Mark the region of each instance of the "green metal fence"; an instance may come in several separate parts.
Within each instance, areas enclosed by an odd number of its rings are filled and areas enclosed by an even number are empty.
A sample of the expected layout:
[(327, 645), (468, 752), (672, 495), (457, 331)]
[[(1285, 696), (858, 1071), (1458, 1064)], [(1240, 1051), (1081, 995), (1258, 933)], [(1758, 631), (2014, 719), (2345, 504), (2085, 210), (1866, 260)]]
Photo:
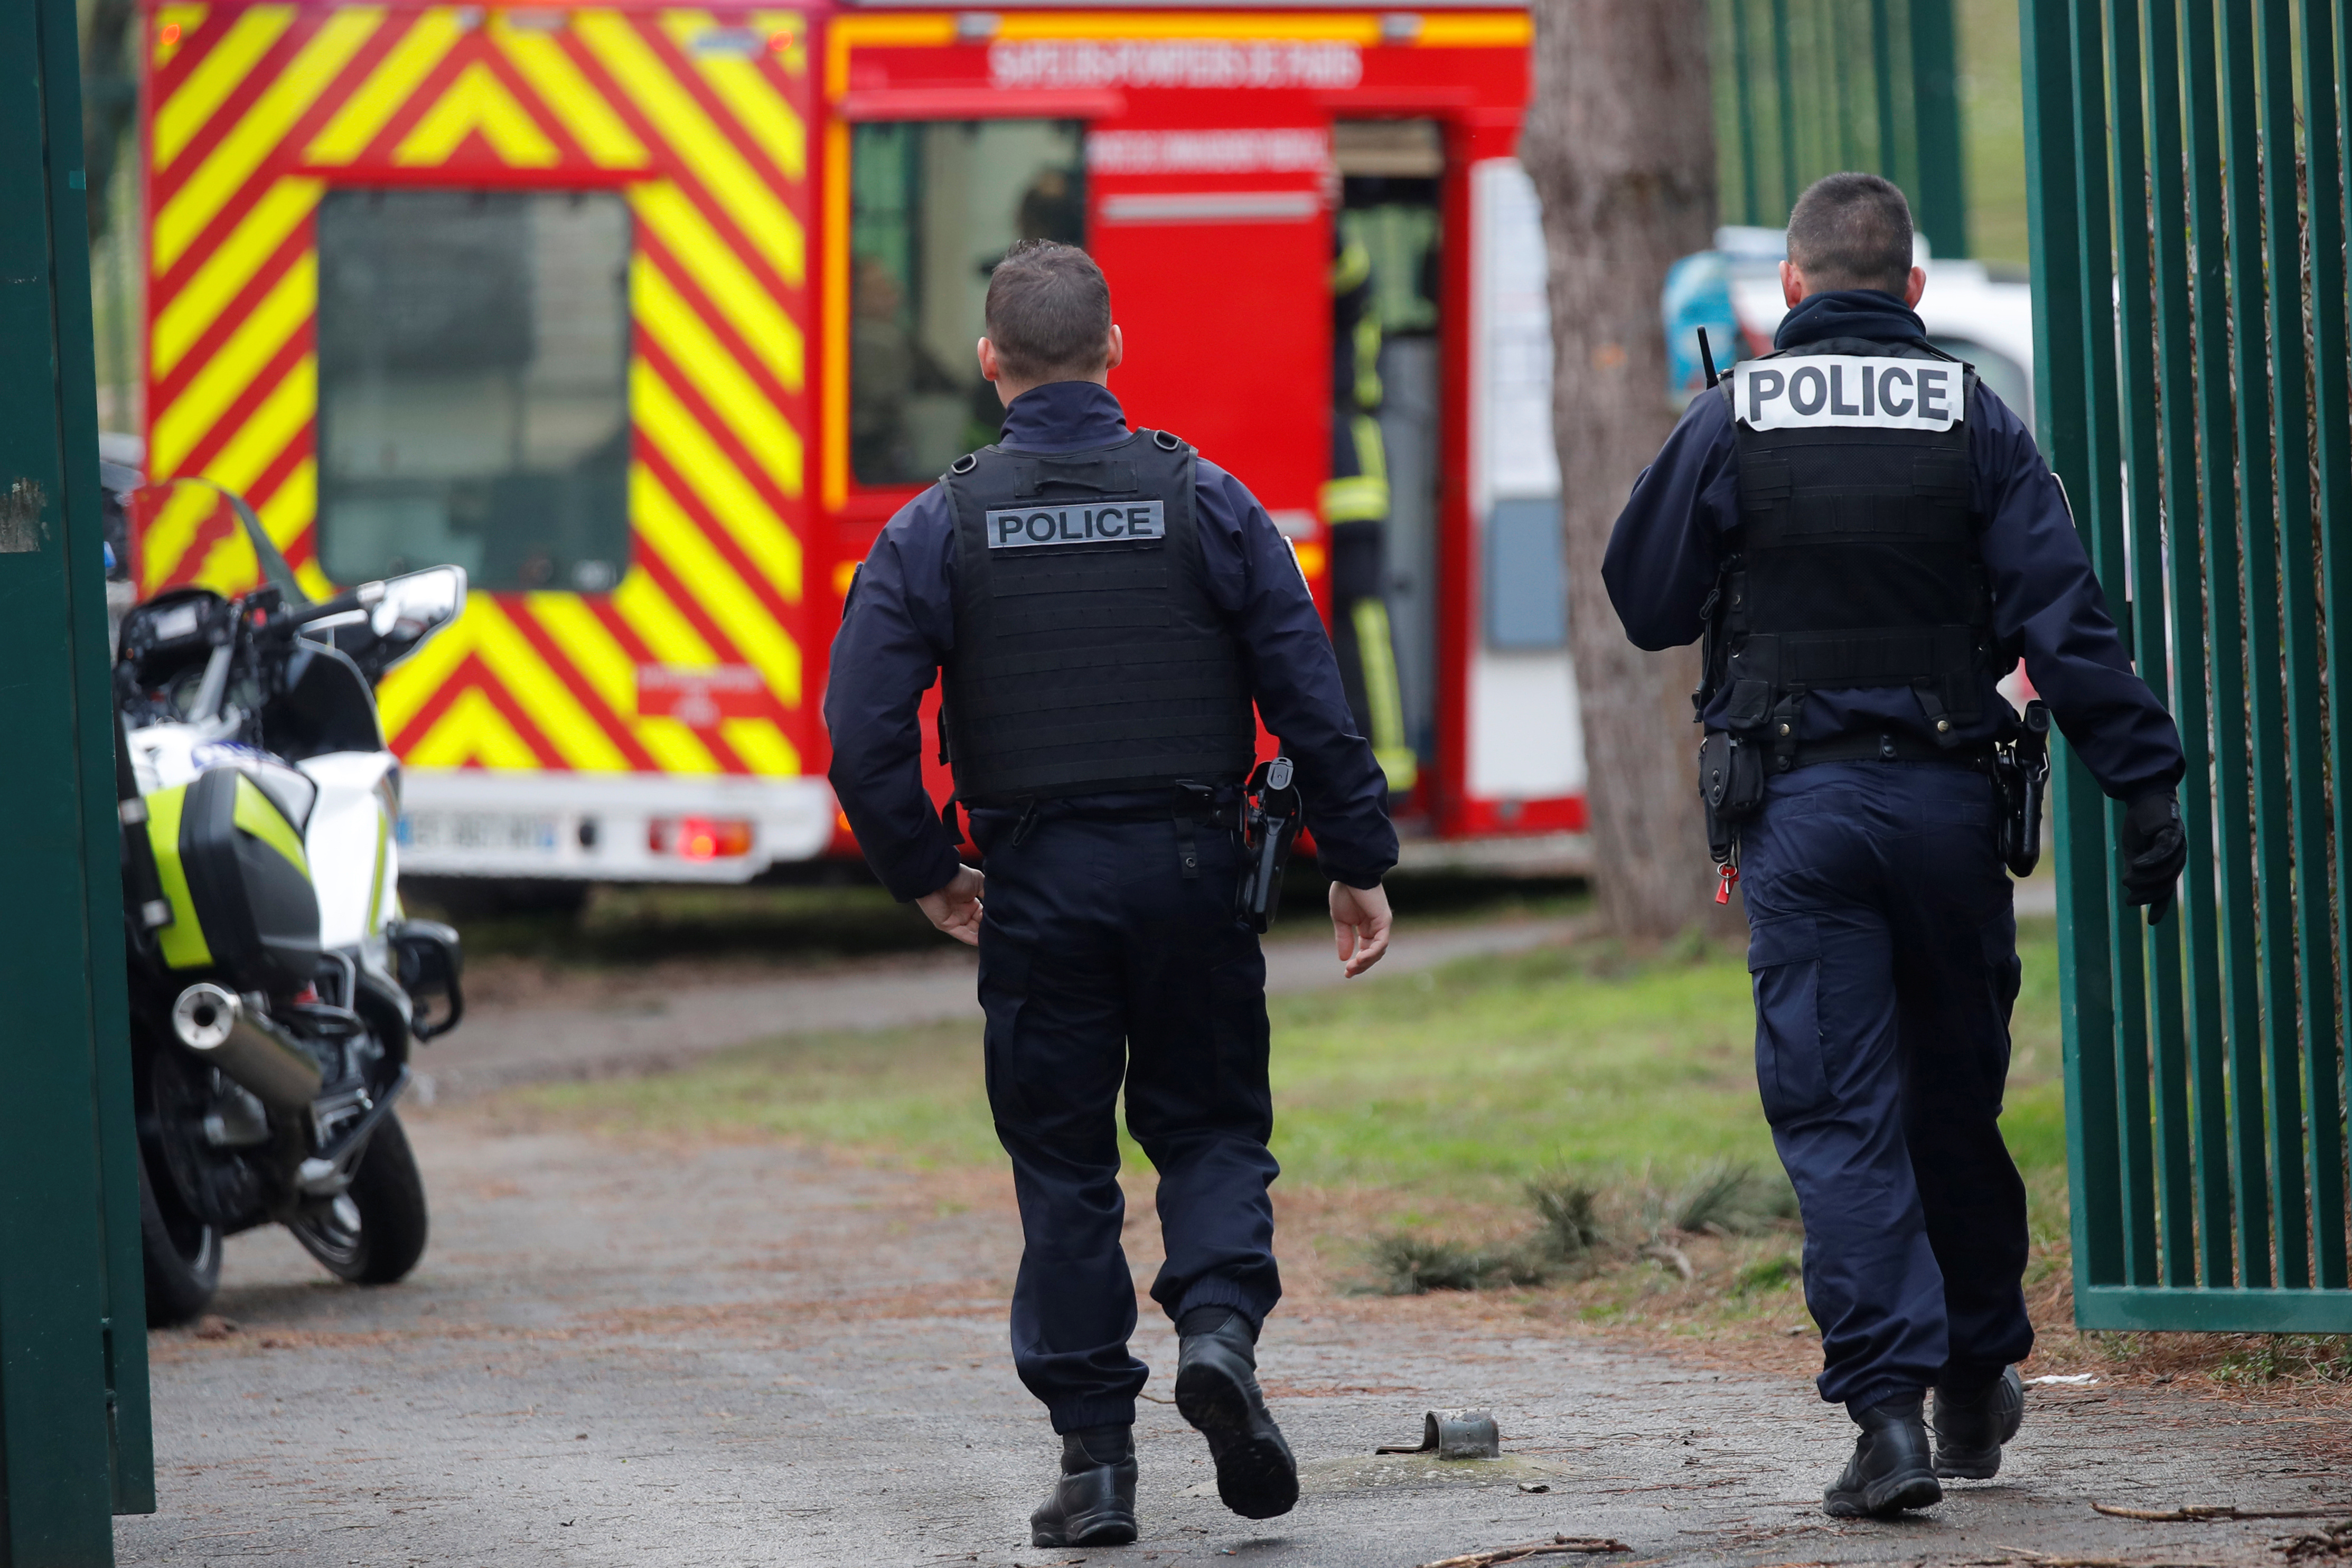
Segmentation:
[(2349, 1332), (2342, 980), (2352, 972), (2352, 928), (2336, 902), (2352, 867), (2352, 412), (2348, 402), (2343, 84), (2352, 78), (2345, 0), (2023, 0), (2022, 15), (2041, 433), (2140, 671), (2174, 707), (2189, 756), (2180, 806), (2192, 851), (2178, 915), (2150, 931), (2114, 894), (2118, 814), (2070, 757), (2056, 798), (2076, 1314), (2084, 1327)]
[(1885, 174), (1912, 196), (1918, 224), (1937, 256), (1965, 256), (1968, 244), (1953, 0), (1710, 0), (1721, 210), (1730, 222), (1780, 228), (1804, 186), (1828, 172), (1860, 169)]

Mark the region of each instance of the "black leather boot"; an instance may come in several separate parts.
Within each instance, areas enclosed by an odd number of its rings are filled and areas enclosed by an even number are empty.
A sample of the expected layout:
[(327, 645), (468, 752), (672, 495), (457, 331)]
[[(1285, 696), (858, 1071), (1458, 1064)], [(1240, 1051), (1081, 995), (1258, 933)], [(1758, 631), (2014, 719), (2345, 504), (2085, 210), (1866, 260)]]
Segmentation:
[(1942, 1493), (1932, 1465), (1923, 1415), (1924, 1396), (1914, 1394), (1849, 1412), (1861, 1431), (1854, 1452), (1841, 1476), (1824, 1493), (1823, 1511), (1833, 1518), (1890, 1518), (1904, 1511), (1929, 1507), (1940, 1502)]
[(1139, 1469), (1134, 1455), (1130, 1426), (1093, 1427), (1065, 1434), (1060, 1479), (1032, 1516), (1033, 1546), (1118, 1545), (1137, 1540), (1135, 1503)]
[(1993, 1478), (2001, 1467), (2002, 1447), (2015, 1437), (2021, 1424), (2023, 1397), (2021, 1378), (2014, 1366), (2005, 1368), (1996, 1380), (1969, 1394), (1958, 1394), (1940, 1386), (1936, 1390), (1933, 1426), (1936, 1474), (1940, 1477), (1978, 1479)]
[(1248, 1519), (1265, 1519), (1286, 1513), (1296, 1503), (1298, 1490), (1296, 1461), (1268, 1410), (1255, 1375), (1254, 1334), (1245, 1317), (1224, 1308), (1198, 1308), (1185, 1313), (1178, 1324), (1180, 1339), (1174, 1396), (1179, 1413), (1206, 1437), (1216, 1470), (1220, 1498), (1230, 1510)]

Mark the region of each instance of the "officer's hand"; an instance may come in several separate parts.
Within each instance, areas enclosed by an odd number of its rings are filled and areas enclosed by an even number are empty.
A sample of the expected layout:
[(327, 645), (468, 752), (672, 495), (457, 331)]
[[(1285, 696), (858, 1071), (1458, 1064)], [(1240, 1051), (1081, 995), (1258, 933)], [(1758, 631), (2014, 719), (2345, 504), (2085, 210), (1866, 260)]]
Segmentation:
[(1336, 880), (1330, 884), (1329, 908), (1334, 926), (1337, 955), (1343, 964), (1346, 977), (1354, 978), (1370, 968), (1387, 952), (1391, 926), (1391, 915), (1385, 890), (1377, 885), (1370, 889), (1357, 889)]
[(2175, 790), (2164, 789), (2147, 792), (2130, 803), (2125, 814), (2119, 841), (2125, 862), (2121, 875), (2126, 904), (2148, 906), (2147, 924), (2152, 926), (2161, 921), (2174, 896), (2176, 880), (2186, 864), (2188, 852)]
[(982, 914), (983, 873), (973, 866), (961, 865), (955, 876), (940, 889), (919, 897), (916, 904), (939, 930), (964, 944), (977, 946)]

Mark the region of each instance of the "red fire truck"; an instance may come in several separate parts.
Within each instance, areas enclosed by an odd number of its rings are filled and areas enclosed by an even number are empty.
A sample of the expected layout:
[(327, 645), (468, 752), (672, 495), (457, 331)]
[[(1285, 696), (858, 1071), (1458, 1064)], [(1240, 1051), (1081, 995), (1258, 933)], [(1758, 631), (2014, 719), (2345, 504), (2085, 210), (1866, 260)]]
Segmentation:
[[(1371, 682), (1415, 852), (1561, 859), (1582, 828), (1582, 773), (1555, 502), (1541, 245), (1531, 189), (1512, 156), (1528, 73), (1523, 9), (669, 8), (162, 0), (148, 12), (149, 474), (202, 476), (245, 496), (314, 591), (444, 561), (465, 566), (473, 587), (464, 620), (385, 682), (381, 707), (404, 768), (404, 860), (414, 873), (535, 879), (738, 880), (852, 847), (827, 787), (820, 699), (841, 593), (884, 520), (960, 453), (994, 438), (994, 401), (972, 362), (989, 268), (1012, 241), (1036, 235), (1084, 243), (1108, 272), (1129, 355), (1112, 383), (1134, 422), (1178, 430), (1264, 499), (1328, 602), (1335, 423), (1375, 422), (1386, 464), (1384, 612), (1394, 672)], [(252, 553), (205, 486), (180, 485), (138, 524), (132, 569), (142, 595), (189, 581), (236, 590), (257, 580)], [(1349, 328), (1378, 396), (1335, 408), (1334, 255), (1353, 256), (1377, 335)]]

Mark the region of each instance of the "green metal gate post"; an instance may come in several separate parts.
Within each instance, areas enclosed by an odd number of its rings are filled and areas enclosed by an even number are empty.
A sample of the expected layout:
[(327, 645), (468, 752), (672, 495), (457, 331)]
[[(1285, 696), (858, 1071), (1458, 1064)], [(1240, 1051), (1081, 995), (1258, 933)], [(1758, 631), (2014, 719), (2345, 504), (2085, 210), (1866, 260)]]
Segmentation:
[(0, 7), (0, 62), (13, 86), (0, 89), (0, 685), (5, 685), (12, 765), (0, 777), (0, 993), (10, 1001), (0, 1045), (0, 1568), (83, 1568), (112, 1563), (111, 1513), (153, 1509), (112, 751), (78, 57), (73, 0), (33, 0)]
[(2180, 802), (2191, 853), (2178, 917), (2150, 930), (2116, 891), (2117, 813), (2070, 752), (2062, 759), (2056, 806), (2076, 1321), (2090, 1328), (2352, 1333), (2347, 1204), (2344, 984), (2352, 975), (2352, 920), (2337, 904), (2352, 863), (2352, 425), (2346, 263), (2347, 0), (2022, 0), (2040, 432), (2141, 674), (2171, 700), (2189, 761)]

